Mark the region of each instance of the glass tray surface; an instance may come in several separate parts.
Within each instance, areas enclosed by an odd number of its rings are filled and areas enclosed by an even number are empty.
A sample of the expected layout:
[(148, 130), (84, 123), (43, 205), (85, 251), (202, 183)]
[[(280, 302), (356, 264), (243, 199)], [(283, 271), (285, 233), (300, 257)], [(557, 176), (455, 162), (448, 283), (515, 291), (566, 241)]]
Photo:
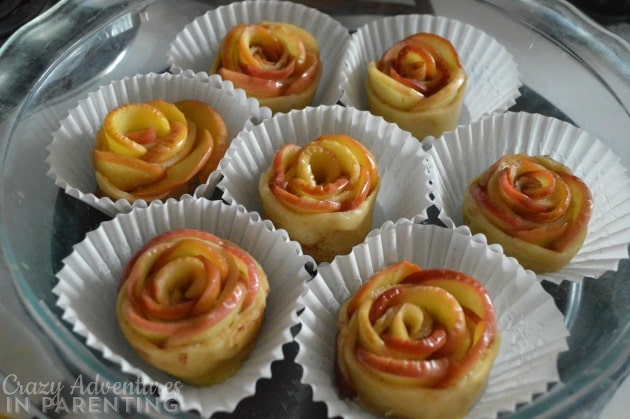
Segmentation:
[[(167, 71), (166, 54), (170, 41), (190, 21), (207, 10), (230, 1), (92, 1), (64, 0), (15, 34), (0, 50), (0, 236), (11, 280), (26, 309), (74, 372), (114, 383), (131, 379), (95, 352), (62, 321), (51, 290), (62, 259), (72, 251), (71, 247), (108, 217), (61, 192), (46, 174), (47, 146), (58, 123), (77, 102), (99, 86), (132, 74)], [(299, 1), (337, 17), (350, 31), (376, 17), (405, 13), (427, 13), (450, 17), (475, 25), (500, 41), (514, 55), (522, 75), (521, 95), (511, 110), (540, 113), (569, 121), (603, 140), (630, 168), (630, 46), (620, 38), (605, 32), (564, 1), (542, 0), (337, 1), (306, 1)], [(543, 284), (563, 313), (570, 331), (569, 351), (560, 355), (558, 365), (562, 382), (551, 386), (548, 392), (519, 407), (512, 417), (555, 416), (590, 417), (601, 409), (630, 369), (630, 309), (629, 260), (623, 259), (616, 272), (609, 272), (597, 279), (586, 278), (580, 283)], [(272, 365), (272, 378), (258, 380), (256, 394), (242, 401), (233, 413), (219, 412), (212, 417), (326, 417), (325, 403), (313, 401), (310, 386), (300, 383), (301, 367), (293, 362), (298, 346), (294, 343), (284, 346), (285, 359)], [(436, 222), (434, 211), (428, 222)], [(176, 416), (195, 416), (178, 412)]]

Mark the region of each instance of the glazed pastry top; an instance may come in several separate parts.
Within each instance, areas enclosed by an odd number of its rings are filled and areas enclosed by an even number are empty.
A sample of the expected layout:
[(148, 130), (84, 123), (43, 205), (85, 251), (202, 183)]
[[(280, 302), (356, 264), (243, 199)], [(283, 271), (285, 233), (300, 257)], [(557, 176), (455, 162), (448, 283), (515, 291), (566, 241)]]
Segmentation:
[(224, 79), (232, 81), (236, 87), (242, 88), (256, 98), (268, 98), (301, 94), (318, 81), (321, 70), (318, 44), (315, 38), (307, 31), (295, 25), (282, 22), (262, 22), (248, 25), (243, 24), (234, 26), (223, 39), (220, 50), (209, 72), (218, 73)]
[(423, 269), (405, 259), (386, 267), (369, 278), (342, 306), (338, 317), (335, 361), (337, 384), (342, 398), (352, 399), (364, 409), (378, 414), (395, 417), (421, 419), (449, 417), (459, 418), (464, 416), (482, 393), (500, 346), (500, 340), (493, 303), (484, 287), (473, 278), (462, 272), (446, 269)]
[(546, 156), (530, 156), (523, 154), (516, 154), (502, 157), (469, 185), (469, 194), (483, 218), (509, 236), (553, 251), (562, 252), (573, 245), (576, 237), (581, 235), (587, 227), (592, 211), (592, 197), (588, 187), (564, 165)]
[(434, 34), (426, 33), (420, 33), (409, 36), (397, 43), (384, 52), (378, 61), (372, 61), (368, 66), (368, 81), (370, 86), (382, 101), (397, 109), (412, 112), (425, 110), (440, 104), (452, 102), (466, 81), (466, 75), (461, 64), (457, 53), (451, 43), (446, 39)]
[(379, 185), (378, 166), (370, 151), (358, 141), (346, 135), (323, 135), (303, 147), (292, 144), (285, 145), (275, 154), (270, 171), (269, 188), (275, 197), (289, 207), (298, 212), (313, 212), (311, 213), (350, 211), (360, 206)]
[(135, 332), (162, 348), (194, 344), (218, 337), (227, 330), (239, 314), (262, 298), (263, 303), (269, 289), (259, 264), (246, 252), (237, 246), (209, 233), (195, 230), (175, 230), (157, 237), (145, 245), (128, 264), (123, 275), (119, 293), (120, 313)]
[[(405, 260), (384, 269), (373, 276), (344, 305), (339, 315), (339, 327), (341, 339), (338, 350), (342, 358), (340, 371), (342, 379), (347, 380), (352, 376), (347, 370), (359, 368), (367, 370), (378, 377), (380, 381), (399, 386), (446, 388), (454, 385), (471, 371), (476, 363), (497, 337), (495, 312), (491, 300), (484, 288), (474, 279), (461, 272), (441, 269), (422, 269)], [(348, 391), (361, 384), (345, 381), (342, 389)]]
[(141, 198), (148, 201), (190, 193), (197, 184), (204, 182), (223, 156), (227, 147), (227, 129), (222, 117), (209, 105), (195, 100), (187, 100), (171, 103), (160, 99), (141, 103), (133, 103), (120, 106), (108, 113), (97, 136), (92, 158), (100, 193), (114, 200), (125, 199), (132, 202)]

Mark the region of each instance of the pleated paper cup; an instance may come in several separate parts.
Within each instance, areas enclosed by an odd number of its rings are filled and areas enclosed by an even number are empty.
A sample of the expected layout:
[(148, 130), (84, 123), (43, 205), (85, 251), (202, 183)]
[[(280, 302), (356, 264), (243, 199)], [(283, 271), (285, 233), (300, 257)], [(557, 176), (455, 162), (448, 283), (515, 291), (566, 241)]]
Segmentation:
[(428, 15), (399, 15), (374, 20), (362, 26), (352, 35), (344, 61), (341, 79), (342, 97), (340, 101), (346, 105), (368, 110), (368, 102), (365, 84), (369, 62), (378, 61), (385, 51), (408, 36), (422, 32), (433, 33), (449, 40), (457, 52), (468, 78), (458, 125), (463, 125), (473, 122), (485, 115), (505, 111), (516, 102), (521, 84), (520, 76), (516, 63), (509, 51), (495, 39), (476, 27), (450, 18)]
[(171, 72), (178, 73), (183, 71), (208, 72), (224, 38), (231, 28), (239, 24), (253, 24), (266, 21), (288, 22), (308, 31), (317, 39), (323, 71), (318, 90), (311, 105), (330, 104), (336, 103), (340, 97), (339, 81), (341, 64), (350, 36), (347, 28), (330, 16), (316, 9), (288, 1), (260, 0), (258, 1), (239, 1), (211, 10), (192, 21), (174, 39), (167, 54), (167, 59)]
[(597, 278), (607, 271), (616, 270), (621, 259), (627, 258), (630, 233), (630, 179), (625, 168), (617, 156), (602, 142), (585, 131), (571, 124), (551, 117), (521, 112), (509, 112), (504, 114), (489, 116), (469, 126), (459, 128), (434, 141), (429, 152), (435, 162), (438, 180), (436, 202), (445, 217), (450, 218), (455, 225), (463, 224), (462, 207), (464, 195), (469, 182), (504, 155), (520, 153), (531, 155), (546, 155), (564, 164), (589, 187), (592, 195), (593, 209), (586, 238), (581, 248), (571, 262), (558, 272), (539, 274), (539, 278), (559, 283), (563, 280), (578, 282), (585, 277)]
[[(186, 77), (169, 74), (156, 74), (152, 73), (125, 78), (100, 87), (78, 103), (60, 123), (59, 129), (54, 132), (47, 159), (49, 166), (48, 175), (54, 180), (56, 185), (72, 196), (110, 216), (130, 211), (134, 208), (148, 206), (148, 201), (138, 200), (132, 203), (124, 199), (114, 200), (96, 195), (97, 186), (92, 158), (96, 135), (108, 113), (117, 107), (125, 104), (160, 99), (170, 102), (191, 99), (200, 100), (212, 106), (224, 119), (227, 129), (229, 139), (234, 137), (243, 129), (272, 115), (270, 109), (260, 106), (256, 100), (248, 99), (243, 90), (237, 89), (215, 77), (204, 75)], [(214, 184), (218, 179), (215, 171), (207, 181)]]
[(245, 206), (248, 210), (264, 214), (258, 191), (259, 177), (268, 170), (276, 153), (284, 144), (296, 144), (302, 147), (324, 134), (345, 134), (362, 143), (373, 155), (378, 165), (380, 178), (380, 187), (376, 199), (372, 228), (376, 229), (386, 221), (413, 217), (419, 214), (427, 217), (427, 209), (432, 205), (433, 177), (432, 163), (420, 143), (407, 132), (388, 122), (365, 111), (334, 105), (322, 106), (292, 111), (286, 114), (278, 114), (247, 131), (243, 131), (232, 143), (218, 169), (223, 177), (217, 187), (227, 202)]
[[(290, 329), (298, 322), (297, 311), (303, 307), (302, 297), (306, 291), (306, 281), (312, 277), (304, 267), (313, 260), (301, 254), (300, 247), (289, 239), (285, 233), (273, 229), (270, 223), (258, 220), (256, 216), (237, 206), (228, 206), (221, 202), (189, 197), (178, 201), (169, 199), (165, 204), (153, 203), (148, 207), (119, 215), (88, 234), (83, 241), (75, 245), (71, 254), (63, 260), (63, 267), (57, 274), (58, 283), (52, 290), (58, 297), (57, 304), (63, 311), (62, 318), (70, 323), (74, 331), (86, 339), (87, 345), (99, 352), (107, 360), (119, 366), (122, 371), (136, 377), (142, 384), (158, 388), (160, 401), (176, 400), (182, 410), (197, 410), (205, 418), (217, 411), (232, 411), (240, 400), (255, 393), (257, 379), (271, 376), (271, 362), (283, 358), (282, 345), (293, 340)], [(270, 286), (263, 325), (252, 352), (236, 374), (222, 383), (207, 387), (198, 387), (182, 383), (145, 363), (124, 338), (117, 322), (116, 309), (117, 288), (125, 265), (136, 252), (150, 239), (162, 233), (181, 228), (196, 229), (209, 232), (221, 238), (229, 240), (251, 254), (260, 264), (267, 274)]]
[(501, 341), (499, 352), (490, 373), (485, 390), (469, 412), (467, 418), (496, 417), (501, 413), (514, 411), (519, 404), (531, 402), (534, 395), (546, 393), (548, 384), (559, 381), (557, 366), (558, 354), (568, 349), (566, 339), (569, 334), (562, 315), (550, 295), (546, 293), (531, 271), (526, 271), (512, 258), (506, 257), (498, 246), (489, 246), (482, 235), (472, 236), (468, 227), (449, 228), (420, 224), (421, 219), (387, 223), (361, 245), (356, 246), (349, 255), (337, 258), (329, 265), (319, 267), (317, 276), (308, 283), (309, 291), (305, 297), (305, 309), (300, 318), (302, 326), (296, 338), (300, 348), (296, 360), (304, 369), (302, 382), (313, 387), (313, 400), (327, 403), (329, 417), (361, 418), (372, 417), (353, 401), (340, 399), (334, 377), (337, 319), (340, 306), (359, 289), (361, 285), (377, 272), (392, 264), (405, 259), (425, 269), (436, 268), (454, 269), (472, 276), (486, 288), (494, 304)]

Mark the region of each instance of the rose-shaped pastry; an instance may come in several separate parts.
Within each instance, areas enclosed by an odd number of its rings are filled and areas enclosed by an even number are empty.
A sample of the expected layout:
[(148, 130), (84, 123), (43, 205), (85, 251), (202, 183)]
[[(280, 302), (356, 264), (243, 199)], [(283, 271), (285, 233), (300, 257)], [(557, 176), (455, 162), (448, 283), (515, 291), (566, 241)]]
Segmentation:
[(428, 33), (418, 33), (404, 39), (387, 50), (378, 61), (372, 61), (368, 64), (366, 84), (369, 110), (391, 122), (397, 123), (400, 127), (411, 132), (417, 139), (421, 140), (430, 135), (438, 138), (444, 131), (455, 129), (460, 114), (467, 78), (454, 47), (448, 40), (437, 35)]
[(473, 233), (484, 233), (490, 242), (501, 244), (506, 254), (514, 257), (526, 268), (539, 273), (558, 271), (567, 264), (580, 249), (584, 241), (592, 211), (592, 198), (589, 188), (564, 165), (546, 156), (530, 156), (523, 154), (503, 156), (485, 171), (470, 182), (465, 194), (463, 206), (463, 219)]
[(125, 199), (131, 202), (141, 199), (148, 201), (180, 196), (191, 192), (200, 182), (204, 182), (223, 156), (227, 147), (227, 129), (223, 118), (210, 106), (200, 101), (188, 100), (171, 103), (161, 100), (155, 100), (142, 103), (133, 103), (120, 106), (107, 114), (98, 133), (92, 159), (99, 193), (114, 200)]
[(354, 399), (364, 408), (388, 416), (410, 418), (450, 418), (463, 417), (482, 392), (498, 351), (500, 342), (493, 305), (485, 289), (476, 280), (461, 272), (443, 269), (422, 269), (404, 259), (378, 272), (362, 285), (360, 289), (343, 304), (339, 313), (336, 348), (336, 366), (338, 386), (342, 397)]
[(211, 75), (217, 73), (224, 79), (232, 81), (236, 87), (241, 88), (247, 92), (248, 96), (256, 98), (262, 106), (267, 106), (274, 112), (287, 112), (293, 109), (300, 109), (310, 104), (317, 90), (321, 77), (322, 71), (317, 40), (307, 31), (295, 25), (281, 22), (261, 22), (257, 24), (237, 25), (230, 30), (224, 38), (219, 51), (210, 70)]
[(352, 247), (363, 240), (371, 227), (376, 196), (380, 185), (378, 167), (374, 158), (366, 147), (351, 137), (339, 134), (322, 136), (302, 147), (294, 144), (288, 144), (277, 150), (270, 168), (260, 176), (259, 192), (265, 216), (271, 220), (277, 228), (285, 229), (292, 239), (300, 243), (305, 253), (310, 255), (319, 262), (332, 260), (336, 255), (348, 253)]
[(218, 383), (233, 375), (245, 360), (254, 344), (263, 320), (269, 286), (266, 275), (256, 260), (244, 250), (234, 244), (209, 233), (197, 230), (183, 229), (162, 234), (148, 242), (128, 263), (123, 274), (117, 300), (117, 316), (121, 330), (130, 344), (147, 363), (185, 382), (201, 386)]

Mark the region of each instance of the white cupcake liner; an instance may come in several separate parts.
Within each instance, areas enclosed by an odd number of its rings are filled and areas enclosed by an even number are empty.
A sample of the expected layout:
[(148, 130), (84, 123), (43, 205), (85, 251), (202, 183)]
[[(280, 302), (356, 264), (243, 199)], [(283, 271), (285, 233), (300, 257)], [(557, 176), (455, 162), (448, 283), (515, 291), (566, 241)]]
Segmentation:
[[(240, 400), (255, 393), (256, 382), (260, 378), (271, 376), (271, 362), (283, 358), (282, 346), (293, 339), (290, 329), (298, 323), (297, 313), (303, 306), (302, 298), (306, 290), (306, 281), (311, 278), (305, 267), (313, 259), (303, 255), (297, 243), (290, 241), (285, 233), (273, 229), (272, 223), (256, 221), (255, 214), (246, 212), (242, 207), (228, 206), (220, 202), (188, 197), (178, 201), (170, 199), (163, 204), (155, 203), (146, 208), (119, 215), (88, 234), (83, 241), (74, 246), (73, 252), (63, 260), (64, 267), (56, 274), (59, 281), (52, 291), (58, 296), (57, 304), (63, 311), (62, 318), (70, 323), (74, 331), (85, 338), (88, 346), (102, 353), (104, 358), (120, 366), (122, 371), (139, 378), (143, 384), (158, 386), (160, 401), (177, 400), (182, 410), (197, 410), (204, 418), (216, 411), (232, 411)], [(180, 383), (181, 391), (174, 391), (176, 379), (150, 366), (139, 357), (122, 335), (116, 319), (116, 303), (117, 287), (125, 264), (148, 240), (162, 233), (179, 228), (189, 228), (207, 231), (231, 241), (250, 253), (261, 265), (267, 274), (270, 286), (264, 322), (254, 348), (243, 365), (235, 375), (222, 383), (208, 387), (198, 387)]]
[(452, 229), (419, 223), (420, 219), (387, 223), (361, 245), (356, 246), (349, 255), (337, 258), (330, 265), (320, 266), (316, 277), (308, 283), (309, 291), (304, 299), (306, 307), (300, 318), (302, 327), (296, 339), (300, 347), (296, 360), (304, 369), (302, 382), (312, 387), (314, 401), (323, 401), (327, 404), (329, 416), (342, 416), (346, 418), (372, 417), (354, 402), (340, 399), (334, 379), (336, 325), (339, 308), (372, 275), (390, 264), (406, 259), (424, 268), (443, 268), (459, 270), (477, 279), (487, 290), (494, 304), (501, 341), (499, 352), (489, 376), (486, 388), (467, 416), (471, 418), (496, 417), (501, 413), (514, 411), (519, 404), (531, 402), (532, 398), (547, 391), (548, 384), (559, 381), (557, 366), (558, 354), (568, 349), (566, 339), (569, 334), (562, 315), (550, 295), (546, 293), (531, 271), (524, 270), (515, 259), (506, 257), (497, 246), (488, 246), (483, 235), (472, 236), (467, 226)]
[(461, 127), (432, 142), (429, 152), (435, 162), (438, 180), (435, 202), (445, 216), (451, 219), (456, 226), (462, 224), (462, 206), (464, 194), (470, 180), (485, 170), (498, 159), (507, 154), (524, 153), (530, 155), (547, 155), (564, 164), (590, 188), (593, 201), (593, 210), (584, 244), (573, 259), (559, 272), (539, 274), (539, 278), (559, 283), (563, 280), (578, 282), (585, 277), (597, 278), (607, 271), (616, 270), (620, 260), (628, 257), (628, 245), (630, 241), (630, 179), (625, 168), (617, 156), (599, 140), (580, 128), (557, 119), (536, 114), (509, 112), (487, 117), (469, 126)]
[(381, 184), (375, 204), (373, 228), (379, 228), (385, 221), (422, 215), (428, 217), (426, 210), (432, 205), (433, 177), (432, 165), (420, 143), (407, 132), (388, 122), (367, 112), (337, 105), (309, 107), (284, 114), (278, 114), (247, 131), (243, 131), (231, 144), (218, 168), (223, 177), (216, 187), (223, 192), (223, 199), (230, 203), (235, 203), (245, 206), (248, 210), (263, 214), (262, 207), (258, 192), (258, 182), (261, 175), (268, 170), (276, 152), (282, 145), (290, 143), (303, 146), (325, 134), (346, 134), (365, 145), (373, 155), (378, 164)]
[[(47, 159), (49, 166), (48, 176), (54, 179), (56, 185), (72, 196), (90, 205), (111, 216), (123, 212), (129, 212), (132, 208), (148, 206), (148, 201), (140, 200), (131, 203), (125, 199), (115, 200), (95, 195), (97, 187), (94, 169), (91, 160), (96, 134), (107, 114), (115, 108), (123, 104), (147, 101), (159, 98), (171, 102), (188, 99), (201, 100), (213, 106), (222, 116), (226, 125), (229, 139), (235, 137), (242, 129), (271, 116), (270, 108), (260, 107), (256, 100), (247, 98), (243, 90), (233, 88), (231, 84), (223, 83), (219, 78), (200, 75), (186, 77), (167, 74), (155, 74), (151, 73), (122, 79), (103, 86), (78, 103), (60, 123), (60, 127), (54, 132)], [(216, 173), (212, 173), (208, 182), (217, 182)]]
[(459, 56), (468, 79), (461, 112), (458, 124), (463, 125), (473, 122), (485, 115), (505, 111), (516, 102), (521, 84), (516, 62), (506, 48), (495, 39), (476, 27), (450, 18), (428, 15), (399, 15), (374, 20), (362, 26), (352, 35), (342, 68), (341, 87), (343, 91), (341, 102), (346, 105), (368, 110), (368, 104), (365, 84), (368, 62), (379, 59), (386, 50), (406, 37), (415, 33), (424, 32), (434, 33), (451, 41)]
[(219, 49), (223, 39), (232, 27), (238, 24), (253, 24), (262, 21), (271, 21), (288, 22), (307, 30), (316, 38), (320, 49), (320, 59), (323, 67), (323, 71), (318, 90), (311, 105), (335, 104), (341, 96), (339, 81), (341, 64), (350, 36), (348, 29), (330, 16), (316, 9), (288, 1), (266, 0), (239, 1), (211, 10), (189, 23), (174, 39), (167, 54), (167, 60), (171, 72), (178, 73), (190, 69), (193, 73), (208, 72)]

